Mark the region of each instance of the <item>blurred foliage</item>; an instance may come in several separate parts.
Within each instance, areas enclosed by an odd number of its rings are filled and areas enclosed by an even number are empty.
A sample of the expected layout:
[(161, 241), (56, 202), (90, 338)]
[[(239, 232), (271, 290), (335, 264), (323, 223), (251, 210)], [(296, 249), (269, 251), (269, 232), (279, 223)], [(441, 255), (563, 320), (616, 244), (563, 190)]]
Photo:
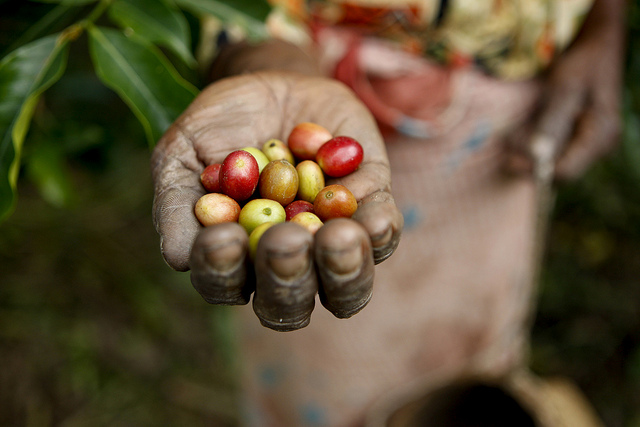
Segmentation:
[[(77, 74), (69, 74), (51, 94), (51, 98), (62, 101), (44, 104), (31, 133), (34, 142), (25, 156), (39, 156), (39, 148), (58, 143), (64, 147), (66, 175), (74, 193), (74, 203), (59, 207), (40, 196), (36, 186), (40, 181), (22, 180), (20, 200), (15, 214), (0, 228), (0, 254), (2, 277), (0, 299), (0, 425), (234, 425), (234, 385), (230, 375), (234, 368), (226, 309), (208, 306), (193, 290), (186, 275), (172, 272), (159, 255), (157, 236), (149, 219), (153, 193), (148, 169), (149, 154), (141, 128), (119, 99), (102, 87), (92, 74), (86, 74), (84, 84), (93, 88), (91, 97), (59, 99), (54, 92), (74, 83)], [(38, 170), (24, 172), (37, 175)]]
[[(236, 426), (236, 354), (233, 347), (234, 325), (226, 308), (207, 305), (190, 285), (188, 275), (170, 271), (160, 256), (157, 237), (151, 221), (152, 186), (148, 168), (149, 150), (144, 129), (124, 101), (98, 79), (90, 57), (88, 37), (80, 37), (70, 44), (65, 73), (43, 93), (33, 111), (33, 118), (23, 149), (17, 184), (20, 194), (15, 213), (0, 225), (0, 425), (42, 426), (183, 425)], [(640, 20), (640, 9), (634, 1), (630, 9), (623, 140), (619, 149), (578, 182), (560, 187), (550, 229), (536, 320), (532, 333), (531, 367), (540, 374), (569, 376), (582, 388), (609, 427), (640, 427), (640, 168)], [(59, 32), (80, 19), (95, 5), (76, 7), (56, 3), (0, 2), (0, 50), (3, 55), (44, 35)], [(160, 48), (186, 79), (199, 87), (198, 73), (189, 67), (190, 56), (169, 39)], [(179, 0), (190, 30), (190, 52), (194, 52), (198, 37), (196, 13), (218, 3), (205, 0)]]

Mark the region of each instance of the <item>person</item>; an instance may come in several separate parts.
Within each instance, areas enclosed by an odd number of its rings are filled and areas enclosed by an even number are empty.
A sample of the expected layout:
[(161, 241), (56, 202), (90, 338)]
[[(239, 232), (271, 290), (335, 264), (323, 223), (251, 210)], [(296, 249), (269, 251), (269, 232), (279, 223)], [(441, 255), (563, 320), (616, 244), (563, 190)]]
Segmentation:
[[(153, 216), (166, 262), (175, 270), (190, 271), (193, 285), (209, 303), (253, 305), (238, 308), (236, 330), (242, 369), (243, 419), (248, 425), (361, 425), (375, 404), (414, 385), (451, 381), (469, 372), (500, 376), (526, 363), (527, 329), (534, 290), (536, 208), (538, 199), (531, 173), (535, 165), (530, 147), (541, 140), (553, 148), (555, 180), (575, 179), (614, 147), (618, 136), (623, 42), (623, 0), (567, 1), (370, 1), (287, 1), (275, 26), (283, 34), (296, 34), (295, 42), (277, 37), (261, 43), (238, 42), (221, 49), (212, 68), (212, 81), (174, 123), (155, 147), (151, 163), (155, 192)], [(360, 141), (366, 153), (361, 168), (347, 177), (330, 181), (346, 184), (360, 202), (352, 219), (329, 221), (314, 236), (289, 222), (272, 227), (262, 237), (254, 264), (247, 260), (247, 235), (237, 223), (201, 228), (192, 208), (204, 191), (198, 178), (205, 165), (219, 162), (232, 150), (261, 144), (272, 138), (284, 140), (296, 123), (317, 122), (335, 135), (348, 135)], [(304, 22), (307, 31), (288, 26), (293, 22)]]

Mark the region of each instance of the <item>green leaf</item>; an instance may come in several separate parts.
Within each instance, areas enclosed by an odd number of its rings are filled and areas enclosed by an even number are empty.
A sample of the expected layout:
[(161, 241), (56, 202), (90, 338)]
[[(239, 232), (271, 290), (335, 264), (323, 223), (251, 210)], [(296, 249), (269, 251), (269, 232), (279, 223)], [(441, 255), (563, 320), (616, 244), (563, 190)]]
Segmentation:
[(128, 37), (113, 29), (89, 26), (90, 51), (98, 77), (109, 87), (116, 91), (138, 118), (144, 129), (150, 145), (154, 145), (170, 125), (184, 110), (198, 93), (197, 89), (181, 77), (172, 65), (156, 47), (136, 37)]
[(79, 6), (97, 2), (99, 0), (33, 0), (42, 3), (57, 3), (65, 5), (74, 5)]
[(65, 70), (68, 53), (68, 40), (55, 35), (51, 35), (24, 46), (6, 56), (0, 63), (0, 150), (0, 221), (9, 215), (15, 203), (15, 192), (20, 161), (21, 149), (36, 105), (40, 94), (58, 80)]
[(259, 21), (264, 22), (271, 11), (271, 7), (267, 0), (216, 0), (216, 3), (225, 5), (243, 13)]
[(215, 16), (225, 23), (230, 24), (236, 24), (245, 30), (250, 38), (257, 39), (265, 39), (268, 35), (264, 22), (270, 10), (268, 3), (264, 0), (175, 0), (179, 6), (191, 11), (196, 14), (209, 14)]
[(190, 47), (191, 43), (188, 22), (179, 9), (170, 6), (161, 0), (119, 0), (112, 4), (109, 10), (109, 16), (123, 28), (129, 28), (139, 36), (150, 42), (169, 48), (191, 67), (195, 67), (196, 61), (191, 52)]

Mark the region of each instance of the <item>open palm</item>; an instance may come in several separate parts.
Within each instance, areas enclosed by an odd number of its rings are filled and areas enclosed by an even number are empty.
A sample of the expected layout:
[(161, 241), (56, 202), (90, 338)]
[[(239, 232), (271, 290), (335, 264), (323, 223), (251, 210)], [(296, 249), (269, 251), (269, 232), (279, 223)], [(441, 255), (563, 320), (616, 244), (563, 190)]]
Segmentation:
[[(293, 330), (307, 325), (318, 292), (324, 305), (338, 317), (349, 317), (364, 307), (370, 298), (373, 281), (373, 266), (392, 254), (398, 243), (402, 227), (402, 218), (390, 194), (390, 172), (383, 141), (370, 114), (348, 89), (331, 79), (280, 72), (260, 72), (220, 80), (204, 90), (163, 136), (153, 153), (152, 170), (155, 188), (154, 222), (161, 238), (161, 250), (168, 264), (177, 271), (191, 270), (192, 283), (208, 302), (220, 304), (245, 304), (254, 290), (253, 308), (263, 324), (277, 330)], [(334, 135), (347, 135), (359, 140), (366, 154), (359, 169), (349, 176), (329, 182), (343, 184), (353, 192), (359, 202), (359, 209), (351, 220), (329, 220), (314, 237), (302, 227), (285, 223), (270, 228), (261, 239), (254, 266), (247, 258), (247, 234), (240, 225), (232, 223), (203, 228), (196, 219), (193, 206), (205, 192), (198, 178), (206, 165), (221, 162), (230, 151), (250, 146), (259, 147), (271, 137), (284, 140), (294, 126), (305, 121), (321, 124)]]

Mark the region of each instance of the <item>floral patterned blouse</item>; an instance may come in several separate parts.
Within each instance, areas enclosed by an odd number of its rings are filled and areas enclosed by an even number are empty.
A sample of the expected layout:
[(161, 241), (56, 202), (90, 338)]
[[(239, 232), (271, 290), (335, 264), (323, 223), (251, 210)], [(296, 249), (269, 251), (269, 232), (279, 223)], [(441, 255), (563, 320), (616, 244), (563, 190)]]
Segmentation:
[(493, 75), (512, 80), (532, 77), (547, 66), (556, 54), (568, 46), (575, 36), (591, 6), (593, 0), (270, 0), (274, 7), (274, 14), (281, 16), (272, 27), (277, 32), (286, 33), (284, 26), (307, 30), (319, 26), (337, 26), (350, 28), (365, 36), (381, 37), (392, 41), (408, 52), (421, 54), (443, 63), (455, 66), (473, 64)]

